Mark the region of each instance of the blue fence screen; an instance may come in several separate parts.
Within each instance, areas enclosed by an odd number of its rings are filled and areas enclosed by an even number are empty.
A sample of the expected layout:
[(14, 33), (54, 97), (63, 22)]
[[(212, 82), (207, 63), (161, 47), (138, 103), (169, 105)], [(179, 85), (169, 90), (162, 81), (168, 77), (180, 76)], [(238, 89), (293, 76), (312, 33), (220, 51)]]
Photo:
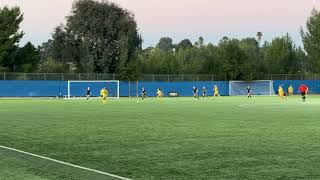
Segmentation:
[(273, 82), (273, 86), (276, 93), (280, 84), (281, 85), (282, 85), (284, 90), (287, 91), (288, 88), (291, 84), (294, 90), (294, 94), (299, 94), (299, 87), (301, 84), (305, 84), (307, 85), (309, 89), (309, 93), (312, 94), (319, 94), (320, 92), (320, 80), (274, 80)]
[[(181, 96), (192, 96), (192, 87), (194, 86), (198, 88), (200, 94), (203, 87), (206, 87), (209, 96), (213, 94), (213, 86), (217, 85), (219, 88), (220, 95), (228, 95), (229, 91), (229, 83), (222, 81), (213, 82), (209, 81), (207, 82), (120, 82), (119, 86), (120, 92), (120, 97), (136, 96), (140, 95), (142, 86), (146, 89), (147, 93), (149, 97), (155, 96), (157, 88), (161, 88), (166, 96), (171, 92), (177, 92)], [(14, 80), (12, 81), (0, 81), (0, 96), (5, 97), (45, 97), (49, 96), (53, 97), (68, 94), (68, 81), (24, 81)], [(80, 96), (85, 96), (86, 87), (90, 86), (95, 96), (99, 93), (101, 88), (105, 87), (111, 92), (115, 93), (116, 89), (116, 83), (71, 83), (71, 95)]]
[[(229, 95), (229, 81), (204, 81), (202, 82), (134, 82), (120, 82), (119, 88), (120, 90), (120, 97), (135, 96), (139, 95), (140, 97), (141, 88), (145, 87), (148, 96), (151, 97), (156, 95), (156, 89), (161, 88), (166, 96), (171, 92), (177, 92), (181, 96), (192, 96), (192, 87), (194, 86), (199, 89), (199, 94), (201, 94), (202, 87), (206, 87), (209, 96), (213, 95), (213, 86), (216, 85), (219, 87), (219, 94), (225, 96)], [(67, 95), (67, 89), (68, 85), (67, 81), (33, 81), (15, 80), (11, 81), (0, 81), (0, 97), (46, 97), (50, 96), (53, 97), (61, 95)], [(274, 92), (276, 92), (279, 85), (283, 85), (285, 90), (291, 85), (292, 85), (296, 94), (299, 93), (298, 90), (299, 86), (304, 83), (308, 85), (310, 93), (316, 94), (320, 93), (320, 80), (274, 80), (273, 83)], [(81, 95), (85, 96), (86, 85), (77, 85), (76, 90), (77, 96)], [(91, 83), (90, 87), (96, 91), (97, 91), (104, 86), (100, 84)], [(115, 89), (114, 84), (109, 88)], [(106, 83), (106, 87), (108, 88), (108, 83)]]

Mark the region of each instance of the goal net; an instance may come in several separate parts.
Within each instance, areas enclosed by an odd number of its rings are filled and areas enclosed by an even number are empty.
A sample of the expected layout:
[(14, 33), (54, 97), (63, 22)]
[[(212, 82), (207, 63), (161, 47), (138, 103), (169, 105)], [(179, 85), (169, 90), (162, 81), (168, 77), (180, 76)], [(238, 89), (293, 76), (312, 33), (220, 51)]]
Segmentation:
[(232, 96), (236, 96), (247, 95), (247, 88), (249, 85), (251, 89), (251, 93), (254, 95), (270, 95), (268, 96), (275, 95), (275, 94), (273, 86), (273, 81), (267, 80), (263, 80), (259, 81), (252, 81), (248, 82), (244, 81), (230, 81), (229, 84), (229, 95)]
[(68, 81), (68, 91), (67, 98), (69, 99), (74, 98), (81, 99), (86, 97), (87, 88), (90, 87), (91, 95), (91, 97), (96, 98), (100, 97), (100, 91), (105, 87), (108, 91), (108, 97), (111, 98), (119, 98), (119, 81), (115, 80), (107, 80), (103, 81)]

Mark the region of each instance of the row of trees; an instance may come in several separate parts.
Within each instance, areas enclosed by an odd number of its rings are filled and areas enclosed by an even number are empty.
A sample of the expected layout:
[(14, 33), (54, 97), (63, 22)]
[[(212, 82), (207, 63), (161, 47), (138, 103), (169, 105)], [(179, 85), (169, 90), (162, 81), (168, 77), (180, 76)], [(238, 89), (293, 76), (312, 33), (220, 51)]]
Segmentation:
[(259, 31), (256, 36), (242, 39), (223, 37), (218, 44), (205, 43), (205, 39), (201, 37), (193, 44), (188, 38), (174, 45), (173, 40), (168, 37), (161, 38), (156, 46), (142, 49), (142, 39), (139, 33), (133, 14), (113, 3), (106, 1), (99, 2), (91, 0), (76, 0), (72, 8), (71, 13), (66, 19), (66, 24), (58, 26), (54, 31), (51, 39), (36, 48), (29, 42), (23, 47), (19, 47), (18, 44), (24, 33), (19, 31), (19, 25), (23, 20), (23, 15), (18, 7), (11, 8), (5, 7), (0, 9), (0, 71), (27, 72), (75, 72), (98, 73), (122, 73), (123, 78), (134, 79), (143, 73), (158, 74), (194, 74), (198, 73), (211, 74), (222, 74), (231, 79), (237, 79), (248, 80), (258, 78), (263, 74), (278, 73), (291, 73), (320, 72), (320, 11), (313, 10), (311, 16), (306, 23), (306, 30), (300, 30), (304, 45), (304, 49), (296, 46), (288, 34), (275, 38), (270, 42), (261, 42), (263, 34)]
[(210, 44), (205, 44), (202, 36), (193, 45), (187, 38), (174, 46), (170, 38), (162, 38), (159, 42), (156, 48), (149, 48), (142, 51), (138, 56), (133, 67), (138, 68), (138, 72), (162, 74), (195, 74), (199, 73), (204, 74), (222, 74), (226, 75), (228, 79), (253, 79), (259, 77), (263, 74), (282, 73), (295, 73), (306, 72), (308, 67), (307, 57), (302, 48), (296, 47), (288, 34), (284, 36), (276, 38), (270, 42), (266, 42), (260, 47), (259, 38), (250, 37), (239, 40), (226, 37), (222, 38), (217, 45)]

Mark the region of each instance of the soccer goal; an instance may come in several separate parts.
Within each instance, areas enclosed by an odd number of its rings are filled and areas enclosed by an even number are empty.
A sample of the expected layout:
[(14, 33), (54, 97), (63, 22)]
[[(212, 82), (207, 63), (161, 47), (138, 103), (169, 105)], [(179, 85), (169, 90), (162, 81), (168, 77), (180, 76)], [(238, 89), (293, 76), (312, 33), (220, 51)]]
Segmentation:
[(66, 97), (69, 99), (81, 99), (86, 98), (86, 92), (88, 87), (90, 87), (91, 95), (92, 98), (96, 98), (100, 97), (100, 91), (105, 87), (108, 91), (108, 97), (117, 99), (119, 98), (120, 88), (119, 86), (120, 84), (118, 80), (106, 80), (102, 81), (68, 81), (68, 87), (67, 91), (68, 93)]
[(273, 81), (269, 80), (261, 80), (257, 81), (248, 81), (250, 82), (242, 81), (230, 81), (229, 84), (229, 95), (232, 96), (236, 96), (247, 95), (247, 87), (250, 86), (252, 95), (266, 95), (270, 96), (275, 95), (275, 92), (273, 86)]

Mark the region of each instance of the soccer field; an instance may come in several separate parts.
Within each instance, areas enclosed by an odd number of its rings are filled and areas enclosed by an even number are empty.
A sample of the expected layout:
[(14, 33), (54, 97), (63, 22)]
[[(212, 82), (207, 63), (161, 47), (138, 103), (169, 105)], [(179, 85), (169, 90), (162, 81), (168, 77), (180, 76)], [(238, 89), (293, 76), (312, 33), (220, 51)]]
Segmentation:
[[(211, 98), (196, 100), (192, 98), (180, 98), (164, 99), (161, 103), (155, 99), (148, 99), (144, 102), (126, 98), (118, 100), (113, 100), (104, 105), (99, 101), (69, 100), (0, 100), (0, 145), (28, 152), (66, 162), (132, 179), (262, 179), (320, 179), (320, 122), (319, 118), (320, 102), (320, 96), (309, 96), (306, 103), (302, 103), (300, 97), (296, 96), (288, 97), (285, 102), (280, 102), (279, 97), (254, 97), (250, 99), (243, 97), (219, 97), (215, 101)], [(0, 179), (54, 179), (58, 180), (71, 179), (118, 179), (20, 153), (0, 147)]]

